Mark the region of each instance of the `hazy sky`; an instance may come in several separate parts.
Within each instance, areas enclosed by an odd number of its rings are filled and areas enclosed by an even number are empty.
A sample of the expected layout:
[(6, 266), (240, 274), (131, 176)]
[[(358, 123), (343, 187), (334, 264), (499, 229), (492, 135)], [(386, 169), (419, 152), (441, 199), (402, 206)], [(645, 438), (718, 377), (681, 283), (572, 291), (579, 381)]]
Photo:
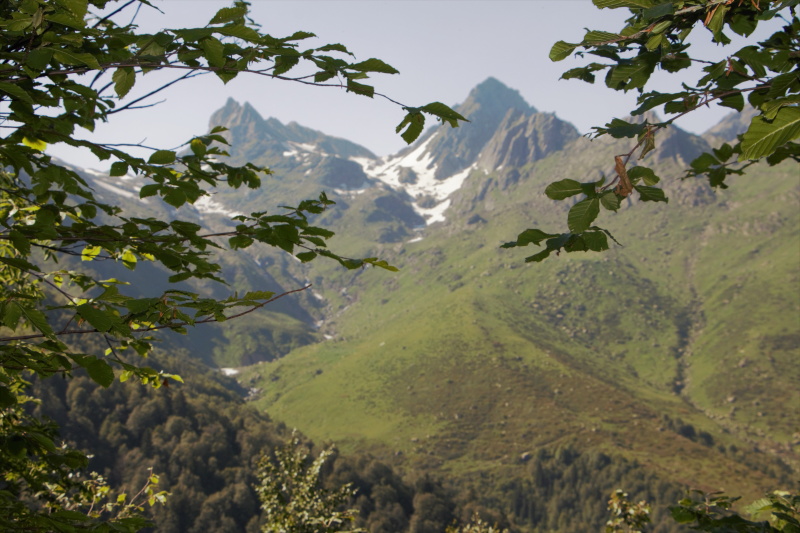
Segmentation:
[[(625, 116), (635, 105), (636, 93), (621, 94), (605, 88), (601, 78), (594, 86), (575, 80), (559, 80), (560, 73), (582, 61), (550, 62), (548, 52), (555, 40), (580, 41), (585, 29), (619, 30), (628, 10), (597, 10), (589, 0), (448, 0), (353, 0), (253, 0), (252, 17), (272, 36), (287, 36), (298, 29), (318, 34), (308, 47), (337, 42), (345, 45), (361, 60), (376, 56), (400, 70), (399, 75), (376, 75), (372, 80), (377, 90), (407, 105), (418, 106), (435, 100), (451, 105), (462, 102), (473, 87), (491, 75), (517, 91), (539, 111), (553, 112), (585, 132), (618, 116)], [(311, 87), (262, 77), (241, 75), (226, 85), (213, 76), (204, 76), (178, 84), (158, 97), (167, 101), (153, 108), (120, 113), (108, 124), (100, 125), (94, 135), (81, 131), (88, 137), (110, 142), (138, 142), (169, 149), (207, 131), (209, 115), (231, 97), (241, 102), (249, 101), (262, 116), (300, 124), (357, 142), (381, 156), (398, 151), (405, 144), (393, 130), (404, 114), (398, 106), (380, 98), (371, 99), (332, 88)], [(147, 8), (135, 19), (143, 30), (203, 26), (219, 8), (231, 4), (214, 0), (152, 0), (165, 14)], [(730, 110), (715, 107), (684, 119), (678, 125), (690, 131), (703, 132)], [(52, 147), (48, 151), (78, 165), (104, 168), (111, 163), (96, 163), (87, 155)], [(146, 75), (129, 96), (144, 94), (156, 81), (175, 77), (175, 73)], [(719, 60), (725, 50), (710, 45), (702, 47), (703, 58)], [(695, 29), (697, 41), (708, 41), (706, 29)]]

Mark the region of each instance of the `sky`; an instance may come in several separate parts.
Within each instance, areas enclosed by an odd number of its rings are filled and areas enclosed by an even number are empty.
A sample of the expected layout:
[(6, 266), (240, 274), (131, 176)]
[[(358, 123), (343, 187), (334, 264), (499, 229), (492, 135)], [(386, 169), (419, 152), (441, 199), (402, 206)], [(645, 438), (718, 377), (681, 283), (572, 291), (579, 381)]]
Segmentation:
[[(625, 117), (635, 106), (636, 92), (621, 93), (606, 88), (601, 79), (593, 85), (576, 80), (558, 80), (563, 71), (588, 62), (569, 59), (555, 64), (548, 59), (549, 49), (555, 41), (579, 42), (586, 28), (613, 31), (621, 29), (628, 10), (599, 10), (588, 0), (252, 0), (252, 16), (264, 32), (280, 38), (300, 30), (314, 32), (318, 38), (306, 41), (309, 47), (338, 42), (347, 46), (359, 61), (376, 56), (401, 71), (395, 75), (377, 74), (370, 79), (378, 91), (408, 106), (419, 106), (436, 100), (452, 106), (465, 100), (471, 88), (492, 76), (517, 91), (540, 112), (554, 112), (584, 133), (617, 117)], [(370, 98), (327, 87), (313, 87), (252, 75), (241, 75), (226, 85), (211, 74), (182, 82), (157, 95), (158, 106), (116, 114), (109, 123), (99, 125), (94, 133), (79, 131), (86, 138), (111, 143), (138, 143), (171, 149), (208, 130), (208, 118), (230, 98), (251, 104), (264, 118), (274, 117), (284, 123), (293, 122), (361, 144), (380, 156), (395, 153), (406, 145), (394, 129), (405, 114), (399, 106), (381, 98)], [(144, 8), (135, 18), (142, 31), (156, 31), (162, 28), (203, 26), (219, 9), (232, 3), (213, 0), (151, 0), (163, 13)], [(731, 110), (714, 106), (683, 118), (677, 125), (689, 131), (703, 133)], [(80, 166), (103, 169), (111, 162), (97, 162), (90, 154), (53, 145), (47, 152)], [(693, 32), (702, 58), (718, 60), (732, 51), (708, 44), (708, 33), (703, 28)], [(128, 98), (139, 96), (176, 75), (170, 72), (142, 76)], [(657, 74), (654, 80), (660, 90), (677, 89), (680, 81), (696, 81), (698, 76), (676, 79)]]

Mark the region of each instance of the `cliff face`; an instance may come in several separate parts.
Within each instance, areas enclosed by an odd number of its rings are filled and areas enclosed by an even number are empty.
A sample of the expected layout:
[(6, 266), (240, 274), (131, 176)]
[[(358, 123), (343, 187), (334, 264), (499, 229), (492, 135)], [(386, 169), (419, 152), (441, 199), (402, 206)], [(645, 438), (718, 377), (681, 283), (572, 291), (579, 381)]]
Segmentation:
[(566, 144), (579, 136), (574, 126), (559, 119), (554, 114), (536, 113), (528, 114), (511, 108), (499, 125), (495, 133), (482, 150), (477, 160), (478, 168), (488, 171), (508, 167), (520, 167), (542, 158), (551, 153), (563, 149)]
[(285, 125), (275, 118), (264, 119), (249, 103), (242, 104), (229, 98), (224, 106), (212, 114), (209, 123), (209, 129), (220, 125), (228, 129), (224, 134), (231, 145), (231, 156), (235, 159), (244, 159), (250, 161), (263, 159), (269, 157), (282, 158), (285, 152), (295, 151), (316, 152), (342, 158), (360, 157), (372, 159), (376, 156), (366, 148), (346, 140), (332, 137), (293, 122)]

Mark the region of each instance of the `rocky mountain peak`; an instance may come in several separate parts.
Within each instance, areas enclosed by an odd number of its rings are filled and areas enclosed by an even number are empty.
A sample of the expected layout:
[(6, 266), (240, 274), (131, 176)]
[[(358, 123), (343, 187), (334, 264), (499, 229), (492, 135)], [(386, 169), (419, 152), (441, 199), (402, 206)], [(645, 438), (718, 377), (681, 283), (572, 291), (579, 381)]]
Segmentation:
[[(221, 125), (229, 130), (224, 133), (231, 146), (230, 152), (234, 158), (238, 156), (250, 161), (263, 159), (265, 155), (280, 158), (287, 152), (312, 152), (346, 158), (357, 157), (372, 159), (376, 157), (370, 151), (361, 146), (346, 140), (326, 135), (320, 132), (300, 125), (294, 122), (285, 125), (277, 119), (272, 117), (264, 119), (250, 103), (241, 104), (230, 97), (223, 107), (213, 113), (209, 121), (209, 129)], [(273, 166), (275, 161), (262, 161)]]
[(461, 113), (472, 121), (489, 118), (502, 119), (510, 109), (518, 110), (527, 114), (535, 113), (536, 109), (527, 103), (517, 90), (510, 88), (495, 78), (489, 77), (471, 90), (467, 98), (457, 109)]
[(213, 113), (209, 120), (209, 128), (221, 126), (231, 129), (238, 127), (248, 126), (252, 128), (259, 128), (263, 126), (264, 120), (258, 112), (247, 102), (241, 104), (232, 98), (228, 98), (224, 106)]

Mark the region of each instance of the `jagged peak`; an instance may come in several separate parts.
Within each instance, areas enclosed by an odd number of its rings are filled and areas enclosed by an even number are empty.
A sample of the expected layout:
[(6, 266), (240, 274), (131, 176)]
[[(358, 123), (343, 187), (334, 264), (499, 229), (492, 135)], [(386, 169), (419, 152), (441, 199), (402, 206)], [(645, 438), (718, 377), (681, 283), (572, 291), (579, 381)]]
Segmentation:
[(253, 124), (258, 125), (264, 122), (263, 118), (248, 101), (242, 104), (232, 98), (228, 98), (224, 106), (213, 113), (210, 118), (209, 124), (210, 129), (217, 126), (222, 126), (230, 128), (232, 126), (242, 126), (248, 124)]
[(527, 103), (518, 90), (512, 89), (493, 77), (489, 77), (471, 90), (467, 98), (457, 109), (469, 119), (471, 114), (474, 118), (479, 118), (475, 115), (486, 116), (497, 116), (501, 118), (511, 109), (519, 110), (527, 114), (535, 113), (536, 109)]

